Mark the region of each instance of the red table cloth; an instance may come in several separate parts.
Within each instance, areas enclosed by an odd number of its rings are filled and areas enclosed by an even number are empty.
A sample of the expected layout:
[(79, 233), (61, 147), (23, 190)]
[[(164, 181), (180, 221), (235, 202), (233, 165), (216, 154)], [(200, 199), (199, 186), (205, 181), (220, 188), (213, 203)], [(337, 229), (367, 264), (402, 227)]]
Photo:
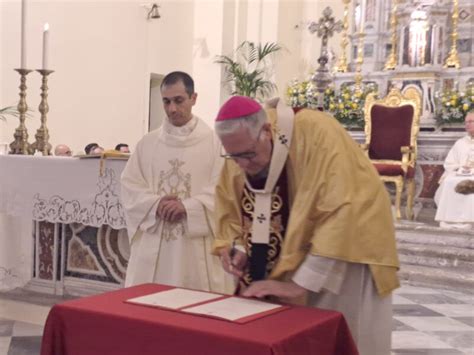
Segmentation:
[(163, 309), (124, 303), (128, 299), (165, 290), (173, 287), (155, 284), (145, 284), (102, 294), (70, 301), (54, 306), (49, 313), (43, 334), (41, 355), (100, 355), (111, 354), (118, 355), (175, 354), (238, 355), (283, 354), (351, 355), (358, 354), (347, 325), (342, 315), (337, 312), (305, 307), (293, 306), (288, 309), (242, 324)]

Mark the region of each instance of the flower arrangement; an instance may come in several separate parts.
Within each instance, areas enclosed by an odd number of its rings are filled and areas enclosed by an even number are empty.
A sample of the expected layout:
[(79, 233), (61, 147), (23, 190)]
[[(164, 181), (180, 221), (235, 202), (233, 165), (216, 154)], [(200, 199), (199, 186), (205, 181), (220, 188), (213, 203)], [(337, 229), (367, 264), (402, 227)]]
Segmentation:
[(474, 84), (467, 87), (466, 92), (451, 89), (442, 91), (442, 92), (436, 94), (437, 108), (435, 117), (438, 124), (463, 123), (467, 112), (474, 109)]
[[(301, 82), (294, 80), (287, 88), (286, 96), (287, 98), (287, 104), (293, 107), (317, 109), (318, 108), (319, 96), (320, 94), (317, 90), (315, 84), (310, 81), (305, 81)], [(334, 90), (331, 88), (325, 89), (324, 97), (323, 106), (326, 111), (329, 106), (329, 97), (334, 94)]]
[(369, 83), (363, 85), (361, 90), (356, 90), (354, 85), (343, 85), (338, 93), (329, 98), (329, 110), (338, 121), (347, 126), (354, 127), (364, 127), (364, 109), (366, 96), (372, 93), (377, 93), (377, 85), (373, 83)]
[[(377, 86), (373, 83), (369, 83), (364, 85), (361, 91), (355, 90), (354, 86), (343, 85), (337, 94), (333, 87), (329, 87), (325, 90), (324, 95), (323, 107), (325, 111), (329, 111), (338, 121), (347, 126), (354, 127), (362, 127), (364, 124), (364, 111), (365, 99), (370, 92), (377, 92)], [(318, 107), (318, 101), (319, 95), (314, 84), (309, 81), (299, 82), (295, 80), (287, 87), (287, 103), (293, 107), (306, 107), (314, 109)]]

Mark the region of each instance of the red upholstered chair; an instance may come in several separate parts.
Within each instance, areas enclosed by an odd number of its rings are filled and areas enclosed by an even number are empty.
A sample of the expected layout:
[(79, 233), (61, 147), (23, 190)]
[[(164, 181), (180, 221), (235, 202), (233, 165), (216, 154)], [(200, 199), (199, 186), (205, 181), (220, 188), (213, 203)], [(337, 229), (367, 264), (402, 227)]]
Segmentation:
[(413, 207), (415, 184), (414, 178), (417, 153), (417, 138), (419, 130), (421, 107), (421, 99), (416, 89), (408, 89), (403, 96), (399, 89), (394, 88), (384, 99), (376, 99), (374, 94), (369, 94), (366, 100), (364, 112), (366, 140), (362, 147), (374, 165), (383, 181), (387, 183), (394, 183), (396, 188), (395, 204), (397, 220), (401, 218), (400, 206), (402, 193), (406, 184), (407, 200), (406, 217), (413, 220)]

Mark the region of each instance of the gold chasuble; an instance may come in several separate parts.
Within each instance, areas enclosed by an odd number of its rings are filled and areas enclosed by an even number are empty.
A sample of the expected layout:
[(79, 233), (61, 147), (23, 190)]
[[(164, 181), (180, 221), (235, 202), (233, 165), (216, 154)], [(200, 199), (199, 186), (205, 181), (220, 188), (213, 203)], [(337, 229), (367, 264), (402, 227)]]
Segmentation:
[[(276, 109), (267, 109), (267, 115), (273, 129), (273, 142), (288, 141), (288, 156), (282, 173), (271, 177), (271, 167), (269, 178), (277, 182), (271, 193), (281, 188), (282, 179), (287, 188), (282, 206), (286, 204), (289, 214), (287, 223), (278, 224), (278, 217), (273, 214), (268, 226), (270, 230), (269, 238), (266, 242), (267, 261), (264, 272), (269, 274), (263, 278), (289, 280), (309, 253), (348, 262), (368, 264), (380, 296), (386, 295), (399, 286), (397, 272), (399, 265), (396, 249), (395, 236), (389, 197), (375, 169), (343, 127), (331, 116), (319, 111), (305, 109), (298, 112), (294, 117), (292, 136), (287, 139), (280, 134), (282, 126), (287, 126), (277, 114)], [(246, 199), (252, 203), (252, 197), (245, 174), (234, 161), (226, 160), (216, 191), (216, 210), (217, 238), (214, 243), (214, 254), (220, 248), (229, 246), (234, 240), (246, 247), (251, 265), (253, 249), (249, 237), (256, 238), (248, 231), (260, 229), (251, 226), (259, 221), (252, 204), (245, 204)], [(277, 239), (279, 227), (284, 232), (278, 246), (273, 250), (272, 245)], [(243, 279), (246, 284), (253, 281), (252, 273), (248, 269)], [(271, 207), (276, 207), (273, 197)], [(272, 260), (270, 253), (276, 253)], [(282, 219), (284, 214), (279, 212)]]

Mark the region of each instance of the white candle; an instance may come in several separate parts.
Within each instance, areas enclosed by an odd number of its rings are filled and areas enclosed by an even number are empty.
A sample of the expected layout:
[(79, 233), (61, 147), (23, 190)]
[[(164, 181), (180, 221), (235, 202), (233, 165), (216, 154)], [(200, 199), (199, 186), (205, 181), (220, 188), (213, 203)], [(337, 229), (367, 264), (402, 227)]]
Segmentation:
[(365, 0), (361, 0), (360, 4), (361, 8), (361, 15), (360, 30), (359, 28), (360, 33), (364, 32), (364, 28), (366, 19), (366, 9), (367, 3)]
[(23, 69), (26, 69), (26, 9), (26, 0), (22, 0), (21, 5), (21, 66), (19, 66)]
[(42, 65), (42, 69), (48, 69), (48, 53), (49, 33), (49, 25), (47, 22), (44, 26), (43, 35), (43, 48)]

